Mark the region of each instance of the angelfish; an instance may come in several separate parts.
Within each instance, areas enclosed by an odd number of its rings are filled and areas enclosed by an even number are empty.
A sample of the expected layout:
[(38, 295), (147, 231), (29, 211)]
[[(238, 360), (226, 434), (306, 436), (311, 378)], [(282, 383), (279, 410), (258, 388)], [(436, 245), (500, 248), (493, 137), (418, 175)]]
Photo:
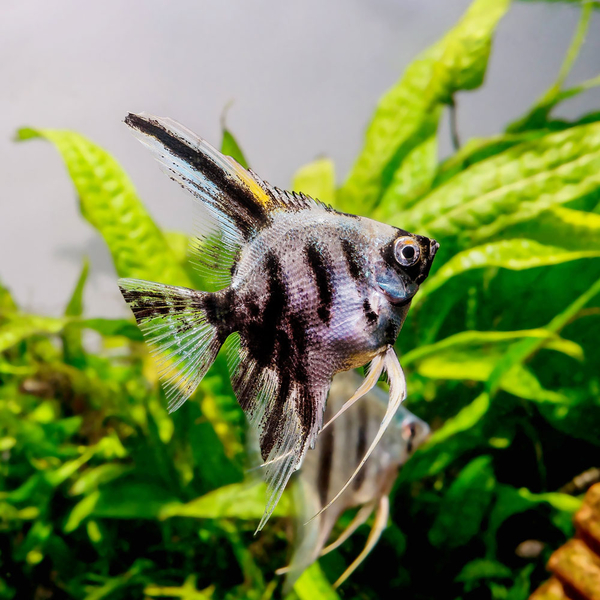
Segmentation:
[[(364, 549), (348, 567), (335, 583), (335, 587), (340, 586), (365, 559), (376, 544), (387, 524), (389, 513), (389, 495), (400, 469), (412, 454), (429, 437), (430, 429), (427, 424), (402, 406), (399, 407), (381, 440), (364, 467), (334, 505), (316, 519), (305, 522), (324, 507), (349, 478), (364, 455), (367, 445), (377, 434), (388, 403), (388, 396), (379, 386), (367, 393), (360, 403), (345, 413), (318, 436), (314, 451), (308, 452), (294, 484), (297, 530), (290, 566), (279, 570), (279, 574), (287, 573), (284, 591), (290, 590), (301, 573), (319, 557), (339, 547), (375, 512), (374, 521)], [(360, 382), (360, 378), (355, 371), (338, 374), (334, 377), (328, 398), (325, 417), (330, 418), (338, 412)], [(352, 521), (335, 541), (325, 546), (338, 519), (346, 510), (355, 507), (360, 507)]]
[(406, 394), (403, 373), (393, 348), (413, 297), (428, 274), (439, 243), (433, 240), (366, 218), (339, 212), (316, 199), (275, 188), (176, 122), (142, 113), (128, 115), (125, 121), (173, 179), (200, 201), (202, 216), (193, 258), (223, 287), (218, 292), (206, 292), (138, 280), (120, 279), (119, 286), (162, 366), (162, 376), (171, 412), (176, 409), (193, 393), (227, 339), (233, 388), (240, 405), (257, 429), (269, 493), (264, 514), (257, 529), (261, 529), (273, 511), (292, 473), (298, 469), (321, 429), (328, 390), (335, 373), (371, 363), (367, 379), (345, 406), (350, 406), (373, 386), (385, 369), (390, 381), (390, 401), (379, 431), (356, 471), (371, 453)]

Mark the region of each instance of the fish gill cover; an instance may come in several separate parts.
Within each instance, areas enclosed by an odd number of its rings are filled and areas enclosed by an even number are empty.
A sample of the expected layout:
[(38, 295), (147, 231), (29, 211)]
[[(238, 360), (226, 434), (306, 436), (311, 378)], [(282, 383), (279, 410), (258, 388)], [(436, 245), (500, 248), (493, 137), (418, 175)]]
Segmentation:
[[(476, 0), (456, 27), (412, 63), (397, 84), (382, 97), (368, 130), (364, 147), (344, 185), (336, 189), (332, 162), (322, 159), (300, 169), (294, 188), (346, 210), (434, 237), (442, 243), (436, 261), (405, 322), (398, 347), (410, 391), (405, 405), (433, 428), (432, 437), (405, 464), (390, 496), (390, 521), (371, 555), (337, 593), (330, 585), (363, 549), (368, 526), (309, 568), (296, 583), (289, 599), (379, 598), (403, 594), (416, 599), (446, 597), (523, 599), (547, 576), (543, 567), (550, 553), (574, 533), (571, 519), (581, 502), (577, 476), (597, 465), (600, 425), (600, 111), (569, 122), (551, 116), (560, 103), (600, 83), (598, 77), (567, 89), (563, 83), (584, 37), (595, 3), (581, 3), (581, 20), (557, 81), (527, 114), (493, 137), (469, 140), (444, 161), (437, 160), (437, 129), (444, 110), (460, 111), (460, 91), (477, 88), (484, 79), (495, 28), (510, 2), (501, 0)], [(286, 492), (264, 532), (252, 537), (264, 507), (264, 487), (245, 482), (247, 432), (244, 417), (231, 390), (225, 356), (220, 356), (192, 399), (170, 415), (154, 367), (133, 321), (87, 317), (82, 299), (88, 270), (85, 264), (63, 318), (32, 315), (19, 308), (4, 286), (0, 294), (0, 598), (126, 599), (131, 597), (202, 599), (279, 598), (281, 581), (273, 572), (288, 562), (292, 500)], [(50, 141), (62, 155), (76, 190), (82, 214), (106, 241), (118, 275), (208, 290), (207, 281), (187, 263), (183, 234), (161, 231), (144, 207), (127, 175), (109, 153), (75, 132), (24, 128), (17, 137)], [(91, 352), (81, 340), (86, 329), (99, 333), (103, 347)], [(240, 154), (231, 132), (224, 132), (224, 151)], [(531, 539), (539, 542), (533, 555), (518, 550)], [(338, 535), (353, 517), (350, 510), (333, 531)]]

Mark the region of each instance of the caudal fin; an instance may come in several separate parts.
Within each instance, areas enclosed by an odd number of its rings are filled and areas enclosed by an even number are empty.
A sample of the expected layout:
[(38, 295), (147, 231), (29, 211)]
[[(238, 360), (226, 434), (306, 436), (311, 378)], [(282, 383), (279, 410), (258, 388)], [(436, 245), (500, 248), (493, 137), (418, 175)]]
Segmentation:
[(191, 396), (214, 361), (218, 352), (228, 333), (225, 329), (223, 317), (227, 307), (220, 308), (216, 294), (195, 291), (190, 289), (133, 279), (119, 279), (119, 286), (124, 298), (128, 303), (158, 362), (162, 381), (165, 388), (170, 412), (176, 410)]

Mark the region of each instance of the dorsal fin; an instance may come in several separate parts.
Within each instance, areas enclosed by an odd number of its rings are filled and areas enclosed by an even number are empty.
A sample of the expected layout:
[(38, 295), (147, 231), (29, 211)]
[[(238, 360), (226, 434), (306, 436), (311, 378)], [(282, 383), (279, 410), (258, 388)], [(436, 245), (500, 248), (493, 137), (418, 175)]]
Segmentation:
[(194, 259), (203, 272), (208, 273), (218, 288), (229, 285), (232, 265), (242, 245), (251, 239), (264, 227), (270, 223), (274, 212), (285, 210), (293, 211), (318, 207), (332, 210), (320, 202), (302, 194), (281, 190), (265, 182), (253, 172), (244, 168), (232, 158), (224, 155), (204, 140), (172, 119), (153, 116), (146, 113), (130, 114), (124, 120), (142, 143), (148, 147), (170, 177), (199, 200), (202, 211), (195, 230), (197, 239), (193, 242), (191, 250)]

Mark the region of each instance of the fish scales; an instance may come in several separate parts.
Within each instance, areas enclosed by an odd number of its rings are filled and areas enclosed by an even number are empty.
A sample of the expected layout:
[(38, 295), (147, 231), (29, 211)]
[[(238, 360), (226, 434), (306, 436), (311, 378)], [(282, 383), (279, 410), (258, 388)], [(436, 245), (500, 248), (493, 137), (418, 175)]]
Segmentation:
[(135, 280), (120, 280), (121, 289), (139, 324), (160, 359), (170, 411), (176, 409), (192, 394), (226, 340), (232, 345), (231, 380), (238, 401), (259, 432), (265, 475), (270, 494), (259, 530), (274, 509), (291, 474), (298, 469), (322, 427), (327, 395), (334, 374), (372, 362), (373, 370), (357, 394), (349, 402), (354, 403), (385, 369), (391, 381), (390, 404), (376, 437), (364, 453), (362, 461), (372, 452), (405, 394), (405, 381), (393, 347), (415, 292), (427, 276), (438, 247), (437, 242), (363, 217), (341, 213), (308, 196), (276, 189), (174, 121), (142, 114), (128, 116), (125, 122), (151, 151), (170, 177), (198, 198), (203, 216), (193, 249), (195, 261), (213, 274), (223, 287), (216, 292), (203, 292)]

